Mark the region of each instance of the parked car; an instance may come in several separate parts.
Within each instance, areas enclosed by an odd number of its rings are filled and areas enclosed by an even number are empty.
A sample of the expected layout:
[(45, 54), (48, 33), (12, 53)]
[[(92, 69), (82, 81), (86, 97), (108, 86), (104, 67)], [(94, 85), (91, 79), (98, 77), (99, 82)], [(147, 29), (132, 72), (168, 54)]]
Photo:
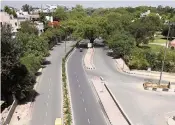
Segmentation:
[(80, 52), (84, 51), (82, 50), (84, 49), (80, 48)]

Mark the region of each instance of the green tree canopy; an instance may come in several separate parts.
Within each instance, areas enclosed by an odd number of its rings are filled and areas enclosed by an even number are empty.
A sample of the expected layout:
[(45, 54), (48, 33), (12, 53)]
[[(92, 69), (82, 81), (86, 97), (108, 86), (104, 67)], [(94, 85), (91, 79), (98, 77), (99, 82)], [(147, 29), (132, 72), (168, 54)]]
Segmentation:
[(76, 20), (80, 20), (85, 17), (87, 16), (87, 14), (84, 8), (80, 5), (76, 5), (76, 7), (71, 10), (73, 11), (70, 12), (68, 17), (71, 19)]
[(22, 10), (29, 13), (30, 15), (30, 11), (34, 10), (33, 9), (32, 6), (31, 6), (27, 4), (26, 4), (22, 6)]
[(24, 33), (26, 33), (38, 35), (38, 31), (34, 23), (27, 21), (23, 22), (22, 21), (20, 31)]
[(53, 16), (54, 20), (60, 20), (60, 21), (64, 20), (68, 18), (67, 15), (67, 13), (63, 7), (58, 7), (54, 13), (53, 12)]
[(1, 64), (1, 85), (2, 89), (1, 98), (6, 101), (10, 104), (12, 99), (12, 95), (16, 95), (14, 96), (20, 101), (21, 101), (29, 97), (30, 94), (33, 90), (33, 86), (35, 81), (34, 77), (30, 75), (28, 71), (24, 65), (20, 63), (21, 49), (20, 44), (14, 39), (12, 39), (11, 29), (12, 28), (6, 25), (3, 25), (1, 29), (2, 36), (1, 39), (1, 47), (2, 45), (1, 56), (2, 59)]
[(160, 20), (158, 16), (154, 15), (151, 15), (147, 16), (137, 20), (130, 25), (129, 30), (130, 30), (132, 35), (134, 36), (136, 40), (137, 46), (142, 43), (147, 44), (149, 41), (150, 40), (154, 38), (154, 33), (159, 30), (161, 29), (162, 25)]
[(135, 43), (135, 39), (128, 33), (124, 31), (122, 32), (116, 31), (114, 35), (109, 39), (107, 40), (109, 47), (114, 51), (112, 52), (116, 55), (115, 56), (123, 57), (130, 54), (132, 49), (133, 47), (134, 49)]
[(16, 17), (17, 19), (17, 15), (14, 9), (11, 9), (7, 6), (5, 6), (4, 9), (4, 11), (8, 13), (9, 15), (13, 15), (15, 19)]
[(99, 25), (99, 20), (97, 20), (101, 18), (99, 18), (86, 17), (82, 19), (77, 26), (76, 31), (74, 33), (75, 36), (80, 37), (85, 39), (89, 39), (92, 44), (94, 40), (98, 37), (99, 37), (101, 31), (100, 30), (101, 27)]

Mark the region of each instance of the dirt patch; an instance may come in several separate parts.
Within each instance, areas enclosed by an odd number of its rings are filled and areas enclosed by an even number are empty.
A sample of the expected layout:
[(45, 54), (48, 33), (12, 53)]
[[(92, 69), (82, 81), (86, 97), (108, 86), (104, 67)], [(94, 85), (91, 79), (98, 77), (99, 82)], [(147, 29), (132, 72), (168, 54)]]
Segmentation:
[(163, 88), (168, 89), (169, 87), (169, 85), (167, 84), (159, 84), (161, 85), (154, 83), (145, 82), (143, 85), (144, 88), (148, 87), (155, 88)]

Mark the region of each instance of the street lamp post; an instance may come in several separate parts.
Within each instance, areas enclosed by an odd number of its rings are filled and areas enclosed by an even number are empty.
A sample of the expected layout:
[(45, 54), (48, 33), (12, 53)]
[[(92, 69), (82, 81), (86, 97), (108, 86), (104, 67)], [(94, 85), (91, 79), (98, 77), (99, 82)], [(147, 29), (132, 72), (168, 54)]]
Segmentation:
[(162, 79), (162, 75), (163, 73), (165, 60), (167, 51), (167, 48), (169, 40), (168, 41), (169, 37), (171, 28), (172, 27), (170, 26), (175, 24), (175, 22), (171, 23), (169, 23), (168, 35), (167, 36), (166, 46), (164, 50), (164, 54), (162, 64), (161, 71), (160, 75), (159, 84), (160, 85)]
[(65, 55), (66, 53), (66, 46), (67, 48), (66, 43), (67, 39), (67, 35), (65, 27), (63, 27), (65, 31)]
[[(65, 56), (66, 54), (66, 37), (64, 42), (65, 48)], [(65, 31), (65, 27), (61, 25), (59, 26), (62, 27)], [(65, 32), (65, 37), (66, 35), (66, 30)], [(60, 36), (60, 41), (61, 39), (61, 34)]]

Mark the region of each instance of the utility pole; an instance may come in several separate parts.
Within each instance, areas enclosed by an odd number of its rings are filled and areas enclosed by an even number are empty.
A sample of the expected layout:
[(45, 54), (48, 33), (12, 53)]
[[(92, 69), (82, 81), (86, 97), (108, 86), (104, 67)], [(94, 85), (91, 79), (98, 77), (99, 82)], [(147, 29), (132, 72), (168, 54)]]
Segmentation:
[[(65, 56), (66, 54), (66, 43), (67, 37), (66, 30), (65, 32)], [(65, 27), (64, 28), (65, 30)]]
[(160, 85), (162, 79), (162, 75), (163, 73), (165, 60), (167, 51), (167, 47), (169, 40), (168, 41), (169, 38), (171, 26), (170, 22), (169, 21), (169, 26), (168, 33), (167, 37), (166, 46), (164, 50), (164, 54), (163, 58), (161, 71), (160, 76), (159, 83), (158, 84)]
[(65, 55), (66, 53), (66, 38), (65, 40)]

